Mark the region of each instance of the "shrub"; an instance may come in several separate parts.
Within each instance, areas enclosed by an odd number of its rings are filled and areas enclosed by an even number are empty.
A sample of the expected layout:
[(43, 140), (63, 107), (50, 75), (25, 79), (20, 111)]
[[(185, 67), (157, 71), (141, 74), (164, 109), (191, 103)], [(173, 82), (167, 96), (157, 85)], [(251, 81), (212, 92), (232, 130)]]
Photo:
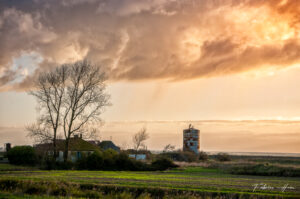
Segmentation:
[(19, 182), (21, 181), (10, 179), (3, 179), (5, 180), (0, 180), (0, 190), (5, 190), (9, 191), (14, 190), (19, 186)]
[(56, 169), (56, 161), (52, 158), (54, 157), (47, 156), (46, 155), (42, 161), (42, 164), (40, 166), (41, 169), (52, 170)]
[(116, 170), (117, 168), (116, 164), (115, 163), (116, 160), (118, 156), (118, 154), (115, 150), (111, 149), (110, 149), (103, 151), (103, 169), (106, 170)]
[(197, 155), (197, 154), (191, 151), (184, 151), (182, 152), (186, 162), (196, 162), (198, 160)]
[(103, 153), (99, 152), (95, 152), (87, 156), (83, 156), (78, 160), (77, 160), (76, 164), (76, 168), (82, 170), (86, 170), (84, 169), (91, 170), (102, 170), (104, 162)]
[(103, 198), (103, 195), (100, 193), (96, 191), (89, 191), (87, 192), (80, 197), (81, 199), (81, 197), (84, 198)]
[(64, 187), (58, 187), (54, 189), (52, 189), (50, 194), (56, 196), (66, 196), (67, 194), (67, 189)]
[(127, 154), (123, 152), (119, 154), (114, 151), (106, 150), (108, 151), (106, 151), (102, 153), (96, 152), (86, 157), (82, 157), (76, 164), (76, 168), (78, 169), (97, 170), (111, 170), (138, 171), (161, 170), (165, 170), (171, 168), (177, 167), (170, 159), (164, 158), (160, 158), (155, 161), (153, 161), (151, 165), (144, 162), (129, 158)]
[(76, 164), (76, 165), (78, 169), (99, 170), (129, 170), (136, 171), (145, 170), (149, 170), (149, 169), (146, 164), (139, 161), (134, 160), (130, 159), (126, 153), (121, 153), (119, 154), (113, 151), (108, 150), (102, 153), (96, 152), (86, 157), (82, 157)]
[(73, 169), (74, 165), (74, 163), (70, 161), (66, 161), (68, 162), (56, 162), (56, 166), (55, 169), (62, 170), (68, 170)]
[(175, 161), (194, 162), (198, 160), (198, 155), (191, 151), (184, 151), (178, 150), (178, 151), (163, 153), (162, 156), (165, 157), (169, 158)]
[(16, 146), (9, 150), (7, 154), (9, 161), (11, 164), (20, 165), (30, 165), (32, 166), (36, 164), (37, 162), (37, 157), (34, 148), (30, 146)]
[(198, 155), (198, 159), (201, 161), (205, 161), (208, 160), (208, 154), (206, 152), (202, 151), (200, 151)]
[(117, 170), (138, 170), (137, 166), (134, 160), (130, 159), (126, 153), (121, 152), (116, 159), (115, 163), (117, 168)]
[(248, 175), (271, 176), (275, 176), (294, 177), (300, 177), (300, 169), (289, 167), (283, 167), (268, 165), (259, 164), (257, 165), (237, 166), (230, 168), (229, 169), (229, 173), (233, 174)]
[[(103, 154), (99, 152), (95, 152), (93, 153), (86, 158), (86, 168), (90, 170), (98, 170), (102, 169), (104, 160), (103, 159)], [(84, 159), (80, 161), (85, 161), (85, 159)]]
[(47, 191), (47, 187), (45, 185), (41, 185), (32, 184), (24, 186), (26, 187), (24, 191), (25, 194), (31, 194), (29, 195), (36, 194), (45, 194)]
[(230, 161), (231, 160), (230, 156), (226, 153), (219, 153), (216, 155), (216, 159), (219, 161)]
[(133, 171), (147, 171), (152, 170), (151, 165), (148, 164), (137, 160), (132, 159), (134, 160), (131, 160), (133, 164), (134, 168), (133, 166)]
[(45, 157), (43, 160), (41, 165), (40, 166), (41, 169), (50, 170), (68, 170), (73, 169), (75, 165), (74, 163), (70, 161), (64, 162), (59, 162), (55, 160), (51, 157)]
[(161, 158), (159, 159), (158, 159), (152, 162), (151, 167), (152, 165), (153, 170), (164, 170), (172, 168), (179, 167), (173, 163), (170, 159), (166, 158)]
[(84, 155), (82, 155), (82, 157), (76, 161), (75, 165), (76, 169), (82, 170), (87, 169), (88, 166), (87, 159), (88, 156)]

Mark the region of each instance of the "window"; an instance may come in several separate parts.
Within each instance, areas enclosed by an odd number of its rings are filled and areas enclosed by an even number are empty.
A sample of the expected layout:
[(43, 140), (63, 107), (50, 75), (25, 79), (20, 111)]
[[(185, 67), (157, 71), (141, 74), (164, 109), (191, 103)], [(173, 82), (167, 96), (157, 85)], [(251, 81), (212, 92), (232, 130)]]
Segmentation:
[(81, 152), (77, 152), (77, 159), (81, 158)]

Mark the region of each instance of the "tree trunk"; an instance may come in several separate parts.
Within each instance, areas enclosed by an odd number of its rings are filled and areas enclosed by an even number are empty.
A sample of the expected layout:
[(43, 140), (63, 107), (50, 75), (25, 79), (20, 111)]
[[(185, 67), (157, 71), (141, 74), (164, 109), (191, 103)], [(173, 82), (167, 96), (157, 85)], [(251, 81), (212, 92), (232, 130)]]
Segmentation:
[(58, 156), (58, 155), (56, 147), (56, 138), (54, 138), (53, 141), (53, 152), (54, 152), (53, 156), (54, 160), (56, 160)]
[(54, 129), (53, 144), (53, 157), (55, 162), (58, 156), (57, 148), (56, 141), (56, 133), (57, 129)]
[(63, 156), (64, 158), (64, 162), (67, 162), (68, 158), (68, 154), (69, 144), (69, 138), (67, 138), (65, 142), (65, 148)]

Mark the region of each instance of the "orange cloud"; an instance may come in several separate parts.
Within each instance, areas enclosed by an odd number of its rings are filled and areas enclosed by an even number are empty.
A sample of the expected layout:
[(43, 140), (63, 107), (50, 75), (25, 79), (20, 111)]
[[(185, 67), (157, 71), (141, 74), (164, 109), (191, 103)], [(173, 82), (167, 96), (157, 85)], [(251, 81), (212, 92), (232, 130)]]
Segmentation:
[[(117, 0), (79, 0), (70, 2), (66, 1), (54, 1), (46, 3), (42, 1), (31, 1), (23, 3), (5, 0), (0, 11), (0, 52), (0, 71), (11, 71), (10, 73), (0, 72), (1, 83), (2, 87), (9, 86), (15, 89), (25, 89), (31, 86), (32, 80), (40, 72), (54, 65), (86, 58), (106, 67), (111, 80), (117, 81), (123, 79), (129, 80), (166, 79), (176, 80), (216, 76), (233, 73), (237, 73), (271, 67), (277, 69), (289, 67), (300, 62), (300, 4), (293, 0), (272, 0), (268, 1), (252, 0), (232, 0), (218, 1), (202, 0), (198, 1), (190, 0), (179, 1), (173, 0), (125, 0), (121, 2)], [(13, 83), (14, 77), (8, 78), (8, 74), (19, 73), (12, 68), (13, 60), (23, 54), (33, 52), (37, 53), (44, 59), (33, 74), (29, 74), (21, 83)]]

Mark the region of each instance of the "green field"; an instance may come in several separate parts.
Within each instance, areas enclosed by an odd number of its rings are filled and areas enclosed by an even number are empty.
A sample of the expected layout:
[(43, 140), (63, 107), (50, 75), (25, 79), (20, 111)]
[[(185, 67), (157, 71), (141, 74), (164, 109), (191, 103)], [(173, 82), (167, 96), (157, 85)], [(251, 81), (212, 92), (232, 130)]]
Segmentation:
[(14, 165), (10, 164), (0, 164), (0, 171), (21, 171), (28, 170), (32, 171), (33, 170), (37, 170), (37, 169), (33, 167), (21, 166)]
[[(128, 188), (160, 189), (174, 191), (181, 191), (197, 193), (211, 193), (215, 194), (222, 193), (226, 194), (255, 195), (266, 196), (300, 198), (300, 178), (296, 177), (291, 178), (287, 177), (276, 177), (237, 175), (226, 174), (216, 169), (211, 169), (199, 167), (189, 167), (159, 172), (143, 172), (121, 171), (37, 171), (31, 171), (26, 169), (17, 171), (6, 171), (0, 167), (0, 180), (16, 180), (31, 183), (43, 183), (47, 182), (64, 183), (71, 183), (75, 185), (80, 185), (85, 184), (101, 186), (110, 186)], [(258, 188), (254, 193), (253, 190), (255, 184), (265, 184), (269, 187), (268, 190), (262, 190)], [(288, 188), (283, 192), (280, 188), (288, 184)]]

